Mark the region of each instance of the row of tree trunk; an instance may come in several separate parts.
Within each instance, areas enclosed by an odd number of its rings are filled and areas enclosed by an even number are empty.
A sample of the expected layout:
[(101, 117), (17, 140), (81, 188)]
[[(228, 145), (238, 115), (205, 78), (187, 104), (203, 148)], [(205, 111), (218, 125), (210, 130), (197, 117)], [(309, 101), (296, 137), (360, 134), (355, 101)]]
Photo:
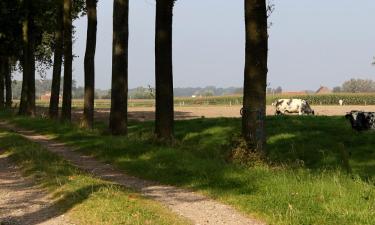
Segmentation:
[[(264, 151), (265, 133), (264, 128), (268, 46), (267, 19), (267, 9), (265, 0), (244, 0), (245, 6), (246, 41), (246, 55), (244, 77), (244, 97), (242, 113), (242, 135), (248, 142), (251, 149), (255, 151)], [(172, 50), (172, 24), (174, 0), (156, 0), (155, 60), (155, 80), (156, 92), (155, 133), (158, 138), (169, 140), (173, 139), (174, 115), (173, 90)], [(128, 48), (129, 26), (129, 0), (114, 0), (113, 25), (112, 81), (111, 98), (111, 108), (109, 125), (112, 135), (127, 134), (127, 106), (128, 84)], [(53, 77), (49, 114), (51, 118), (58, 118), (58, 110), (62, 62), (64, 57), (64, 81), (61, 120), (71, 121), (72, 55), (72, 0), (58, 0), (57, 9), (55, 40), (55, 47)], [(86, 51), (84, 63), (85, 79), (84, 112), (81, 124), (85, 127), (92, 128), (94, 123), (95, 60), (97, 24), (97, 0), (86, 0), (88, 22)], [(33, 13), (31, 0), (25, 0), (24, 4), (28, 10), (23, 25), (24, 54), (23, 63), (24, 67), (22, 93), (20, 109), (20, 114), (31, 115), (35, 114), (35, 66), (33, 28)]]
[(9, 108), (12, 106), (12, 89), (11, 84), (12, 86), (11, 73), (11, 59), (8, 57), (0, 57), (0, 109)]
[(20, 103), (19, 112), (20, 115), (27, 115), (31, 116), (35, 115), (35, 36), (34, 29), (35, 31), (34, 10), (33, 0), (23, 0), (23, 6), (25, 13), (25, 17), (22, 23), (23, 49), (23, 79), (22, 86)]

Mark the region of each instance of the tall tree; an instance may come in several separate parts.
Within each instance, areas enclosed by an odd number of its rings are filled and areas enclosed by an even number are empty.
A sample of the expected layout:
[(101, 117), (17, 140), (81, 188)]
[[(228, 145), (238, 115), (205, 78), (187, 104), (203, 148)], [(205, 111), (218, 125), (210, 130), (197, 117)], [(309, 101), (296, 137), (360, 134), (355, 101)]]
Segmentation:
[(160, 139), (169, 140), (173, 137), (174, 123), (174, 113), (173, 90), (173, 79), (172, 56), (172, 32), (173, 12), (174, 0), (156, 0), (156, 24), (155, 47), (155, 64), (156, 72), (155, 76), (156, 88), (156, 101), (155, 124), (155, 134)]
[(265, 128), (266, 97), (267, 77), (268, 70), (267, 67), (268, 53), (267, 8), (265, 0), (245, 0), (245, 14), (246, 40), (244, 82), (244, 91), (242, 115), (242, 134), (248, 144), (249, 150), (264, 154), (265, 152), (265, 139), (266, 141)]
[(12, 104), (12, 88), (11, 69), (11, 59), (8, 57), (5, 64), (5, 83), (6, 91), (5, 104), (7, 108), (11, 108)]
[(62, 112), (61, 119), (64, 121), (71, 121), (71, 114), (72, 92), (72, 59), (73, 61), (72, 52), (72, 0), (63, 0), (64, 4), (63, 16), (64, 30), (63, 40), (64, 50), (64, 74), (63, 93)]
[(64, 28), (63, 17), (64, 15), (63, 10), (64, 6), (63, 4), (63, 0), (56, 0), (56, 28), (54, 36), (55, 41), (54, 42), (54, 59), (53, 72), (52, 79), (51, 94), (49, 109), (49, 114), (50, 118), (54, 119), (58, 119), (58, 110), (60, 93), (61, 73), (62, 64), (63, 48), (63, 32)]
[(6, 70), (6, 66), (5, 57), (0, 57), (0, 109), (4, 109), (5, 107), (4, 88), (5, 87), (4, 84)]
[(97, 24), (97, 0), (86, 0), (87, 16), (88, 20), (87, 35), (86, 50), (84, 62), (85, 79), (84, 102), (84, 110), (83, 117), (81, 125), (87, 128), (93, 128), (94, 118), (94, 108), (95, 86), (95, 56), (96, 46)]
[(24, 0), (23, 4), (25, 13), (25, 17), (22, 23), (23, 50), (23, 79), (21, 95), (21, 100), (20, 105), (19, 114), (24, 115), (35, 115), (35, 35), (34, 6), (32, 0)]
[(126, 134), (127, 132), (127, 111), (128, 79), (128, 44), (129, 28), (128, 24), (129, 12), (129, 0), (114, 0), (113, 19), (113, 32), (112, 67), (112, 78), (111, 101), (111, 108), (109, 125), (111, 133), (115, 135)]
[(0, 10), (0, 28), (1, 26), (0, 35), (0, 57), (3, 57), (5, 69), (4, 74), (5, 78), (6, 94), (6, 106), (11, 108), (12, 102), (12, 93), (11, 68), (16, 62), (16, 61), (21, 59), (22, 55), (22, 38), (21, 15), (24, 15), (21, 11), (21, 4), (19, 1), (9, 0), (2, 0), (0, 3), (0, 8), (3, 10)]

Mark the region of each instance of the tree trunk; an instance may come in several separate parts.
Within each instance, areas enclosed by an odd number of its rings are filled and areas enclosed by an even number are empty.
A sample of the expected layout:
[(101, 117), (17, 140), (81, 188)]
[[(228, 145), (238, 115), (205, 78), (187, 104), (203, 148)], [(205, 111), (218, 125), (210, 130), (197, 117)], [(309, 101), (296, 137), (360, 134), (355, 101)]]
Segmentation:
[(11, 108), (12, 106), (12, 87), (11, 70), (11, 60), (9, 56), (7, 59), (7, 60), (5, 76), (6, 95), (6, 102), (5, 104), (7, 108)]
[(58, 119), (58, 112), (60, 92), (61, 74), (62, 65), (63, 47), (63, 31), (64, 27), (63, 18), (63, 1), (59, 0), (57, 4), (56, 28), (55, 35), (55, 43), (54, 60), (53, 71), (51, 91), (51, 95), (49, 109), (49, 117), (52, 119)]
[(21, 95), (21, 100), (19, 114), (24, 115), (28, 115), (32, 116), (35, 115), (35, 47), (34, 30), (33, 5), (32, 0), (25, 0), (24, 3), (26, 14), (26, 19), (22, 22), (23, 34), (23, 45), (24, 50), (23, 55), (23, 79)]
[(129, 0), (114, 0), (113, 23), (113, 27), (112, 72), (111, 106), (110, 119), (110, 124), (109, 124), (111, 133), (115, 135), (126, 134), (127, 132), (127, 114), (128, 82), (128, 43), (129, 29), (128, 25), (129, 9)]
[(265, 129), (266, 97), (267, 75), (268, 70), (267, 68), (268, 48), (267, 17), (266, 0), (245, 0), (245, 13), (246, 35), (246, 52), (245, 61), (244, 84), (244, 94), (242, 114), (242, 133), (249, 146), (249, 150), (264, 154), (265, 152), (265, 144), (266, 140)]
[[(27, 57), (28, 57), (28, 52), (27, 54), (28, 49), (27, 47), (29, 40), (28, 33), (29, 26), (27, 16), (22, 22), (22, 37), (23, 43), (22, 64), (22, 85), (19, 110), (19, 115), (26, 115), (27, 103), (28, 82), (27, 81), (28, 65), (29, 65)], [(26, 0), (25, 0), (23, 4), (25, 5)]]
[(174, 123), (174, 113), (173, 90), (173, 79), (172, 56), (172, 30), (173, 8), (173, 0), (156, 0), (156, 27), (155, 46), (156, 88), (156, 102), (155, 125), (155, 134), (160, 139), (169, 140), (173, 137)]
[(4, 89), (5, 85), (4, 84), (6, 69), (6, 57), (1, 57), (0, 55), (0, 108), (1, 110), (5, 108), (5, 102)]
[(88, 21), (86, 50), (84, 62), (85, 80), (84, 106), (84, 112), (82, 121), (81, 126), (88, 128), (93, 128), (94, 118), (94, 108), (95, 86), (95, 56), (96, 46), (97, 24), (97, 0), (86, 0), (87, 14)]
[(63, 18), (64, 28), (63, 42), (64, 48), (64, 80), (63, 93), (62, 112), (61, 119), (64, 121), (71, 121), (71, 114), (72, 92), (72, 59), (73, 61), (72, 54), (72, 14), (71, 16), (72, 8), (72, 0), (64, 0), (64, 14)]

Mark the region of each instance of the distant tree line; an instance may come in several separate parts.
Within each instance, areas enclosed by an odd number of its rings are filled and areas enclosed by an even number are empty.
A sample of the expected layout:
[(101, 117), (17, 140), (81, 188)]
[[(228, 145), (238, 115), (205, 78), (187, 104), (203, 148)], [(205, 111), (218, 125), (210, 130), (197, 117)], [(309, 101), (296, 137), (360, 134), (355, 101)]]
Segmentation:
[[(231, 87), (227, 88), (218, 88), (214, 86), (209, 86), (205, 87), (200, 87), (174, 88), (174, 97), (189, 97), (194, 96), (199, 97), (220, 96), (229, 95), (242, 94), (243, 90), (242, 88)], [(128, 90), (128, 99), (155, 99), (155, 88), (151, 87), (138, 87), (136, 88), (132, 88)], [(50, 79), (35, 79), (35, 95), (37, 100), (43, 95), (51, 93), (51, 90), (53, 81)], [(72, 83), (72, 99), (84, 99), (84, 86), (77, 86), (77, 83), (73, 78)], [(21, 96), (22, 81), (12, 80), (12, 93), (13, 99), (19, 100)], [(94, 95), (95, 99), (111, 99), (111, 90), (95, 89)], [(60, 87), (60, 93), (64, 92), (63, 91), (63, 82), (61, 82)], [(271, 89), (275, 93), (279, 93), (277, 90)], [(271, 93), (268, 89), (266, 93)]]
[[(38, 99), (43, 95), (50, 93), (51, 93), (52, 84), (52, 80), (48, 79), (36, 79), (35, 82), (35, 95), (36, 99)], [(13, 99), (18, 100), (21, 98), (22, 85), (22, 81), (13, 80), (12, 83), (12, 95)], [(75, 99), (83, 99), (84, 95), (84, 87), (79, 86), (77, 87), (76, 81), (72, 79), (72, 97)], [(62, 93), (63, 85), (63, 83), (61, 83), (60, 88), (60, 93)]]
[(353, 78), (343, 83), (342, 86), (338, 86), (333, 88), (333, 92), (338, 93), (342, 92), (347, 93), (366, 93), (375, 92), (375, 81), (374, 81), (370, 79), (355, 79)]

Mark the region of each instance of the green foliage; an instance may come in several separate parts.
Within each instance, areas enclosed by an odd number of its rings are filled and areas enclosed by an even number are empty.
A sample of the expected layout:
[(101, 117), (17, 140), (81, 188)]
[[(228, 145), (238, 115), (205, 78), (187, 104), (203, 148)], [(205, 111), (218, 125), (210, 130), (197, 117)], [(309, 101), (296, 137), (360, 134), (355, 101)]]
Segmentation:
[[(266, 100), (268, 105), (269, 105), (278, 99), (289, 98), (294, 98), (303, 99), (307, 100), (310, 104), (315, 105), (338, 105), (340, 99), (342, 99), (346, 105), (375, 105), (375, 94), (365, 94), (357, 93), (353, 94), (349, 93), (339, 93), (335, 94), (331, 94), (319, 95), (315, 94), (309, 95), (268, 95)], [(175, 104), (179, 104), (184, 103), (184, 105), (242, 105), (242, 96), (217, 96), (213, 97), (209, 97), (187, 98), (175, 98)]]
[(154, 99), (154, 96), (153, 89), (150, 88), (138, 87), (137, 88), (129, 90), (129, 98), (132, 99)]
[[(50, 93), (51, 90), (52, 80), (48, 79), (37, 79), (35, 83), (36, 91), (36, 98), (38, 99), (43, 95), (47, 93)], [(12, 83), (12, 94), (14, 99), (20, 99), (21, 94), (22, 82), (20, 81), (14, 80)], [(83, 87), (78, 87), (76, 86), (76, 82), (77, 81), (73, 80), (72, 85), (72, 94), (73, 98), (83, 99), (84, 92)], [(44, 106), (48, 107), (50, 101), (46, 101), (41, 104), (37, 104), (40, 106)], [(62, 93), (62, 89), (63, 85), (61, 82), (60, 93)]]
[[(87, 131), (68, 124), (62, 125), (48, 120), (13, 117), (12, 121), (18, 125), (50, 135), (73, 146), (80, 151), (94, 156), (134, 175), (168, 184), (172, 184), (192, 188), (236, 207), (244, 212), (266, 220), (270, 224), (375, 224), (375, 218), (375, 133), (357, 133), (352, 130), (349, 123), (342, 117), (302, 117), (282, 116), (267, 118), (268, 148), (269, 153), (266, 162), (248, 166), (229, 162), (232, 136), (240, 131), (241, 119), (201, 119), (185, 121), (177, 121), (175, 129), (176, 139), (172, 145), (163, 145), (154, 142), (152, 131), (153, 122), (134, 122), (129, 125), (129, 137), (115, 137), (104, 135), (103, 130), (106, 126), (102, 124), (96, 124), (97, 130)], [(351, 175), (347, 173), (348, 166), (352, 171)]]
[(354, 93), (374, 92), (375, 92), (375, 81), (373, 81), (369, 79), (366, 80), (362, 79), (351, 79), (351, 80), (344, 82), (344, 84), (342, 86), (342, 90), (343, 92)]
[[(33, 13), (35, 25), (33, 34), (36, 41), (35, 54), (37, 69), (42, 78), (45, 77), (45, 73), (52, 65), (52, 59), (54, 48), (54, 34), (56, 27), (56, 11), (59, 0), (31, 0), (31, 9), (26, 8), (23, 4), (23, 1), (17, 0), (2, 0), (0, 3), (0, 28), (1, 26), (0, 35), (0, 56), (8, 56), (12, 57), (18, 61), (22, 62), (22, 28), (21, 26), (22, 22), (29, 9)], [(73, 0), (73, 18), (76, 19), (84, 12), (85, 0)], [(19, 62), (19, 69), (22, 69), (22, 63)]]
[(1, 26), (0, 35), (0, 56), (6, 56), (19, 57), (21, 54), (22, 41), (21, 37), (22, 33), (20, 20), (21, 14), (21, 8), (20, 1), (16, 0), (0, 0), (0, 28)]
[(299, 98), (307, 100), (310, 104), (315, 105), (338, 105), (340, 99), (344, 101), (344, 104), (349, 105), (375, 105), (375, 94), (364, 94), (358, 93), (354, 94), (346, 93), (340, 93), (338, 94), (333, 94), (315, 95), (317, 94), (311, 95), (302, 95), (292, 96), (294, 95), (288, 96), (284, 95), (272, 97), (268, 97), (267, 100), (267, 104), (270, 104), (279, 98)]

